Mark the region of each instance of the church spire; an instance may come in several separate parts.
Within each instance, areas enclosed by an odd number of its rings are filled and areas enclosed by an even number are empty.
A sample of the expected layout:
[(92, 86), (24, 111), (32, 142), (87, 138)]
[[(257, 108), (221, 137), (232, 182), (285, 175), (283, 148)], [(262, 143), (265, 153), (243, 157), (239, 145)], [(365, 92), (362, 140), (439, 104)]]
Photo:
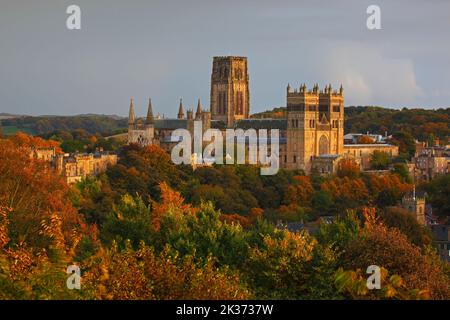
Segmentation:
[(131, 98), (129, 110), (129, 119), (128, 124), (130, 125), (134, 125), (135, 123), (135, 117), (134, 106), (134, 102), (133, 98)]
[(146, 124), (153, 124), (154, 122), (153, 112), (152, 107), (151, 98), (149, 98), (148, 111), (147, 110)]
[(184, 117), (184, 110), (182, 102), (182, 98), (180, 98), (180, 101), (178, 115), (178, 119), (183, 119)]
[(195, 117), (197, 118), (195, 119), (201, 119), (202, 113), (202, 109), (200, 99), (198, 99), (198, 103)]

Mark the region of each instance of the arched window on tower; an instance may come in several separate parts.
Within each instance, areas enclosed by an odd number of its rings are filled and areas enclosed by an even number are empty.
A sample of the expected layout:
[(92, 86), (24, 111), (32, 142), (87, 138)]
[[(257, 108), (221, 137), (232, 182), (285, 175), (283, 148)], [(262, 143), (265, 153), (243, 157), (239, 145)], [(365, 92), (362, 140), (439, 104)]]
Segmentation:
[(319, 155), (328, 154), (329, 152), (329, 145), (327, 137), (324, 135), (322, 135), (319, 140)]

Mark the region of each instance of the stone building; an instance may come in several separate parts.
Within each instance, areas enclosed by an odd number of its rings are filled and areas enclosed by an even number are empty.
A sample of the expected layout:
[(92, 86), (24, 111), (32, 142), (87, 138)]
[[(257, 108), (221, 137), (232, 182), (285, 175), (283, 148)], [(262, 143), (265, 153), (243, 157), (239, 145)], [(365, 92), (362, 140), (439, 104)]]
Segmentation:
[(195, 116), (192, 107), (185, 112), (181, 99), (176, 119), (154, 119), (151, 102), (149, 102), (146, 120), (139, 120), (135, 117), (133, 100), (131, 101), (129, 115), (128, 143), (136, 143), (143, 145), (156, 144), (168, 152), (180, 141), (172, 137), (172, 132), (177, 129), (183, 128), (192, 132), (195, 120), (202, 121), (203, 130), (214, 128), (224, 131), (228, 128), (245, 130), (254, 129), (279, 129), (279, 163), (281, 168), (296, 169), (303, 170), (307, 175), (314, 166), (323, 173), (332, 173), (336, 171), (338, 161), (344, 157), (354, 158), (364, 169), (369, 167), (371, 153), (376, 150), (388, 152), (392, 156), (398, 155), (398, 147), (387, 144), (353, 145), (344, 145), (344, 90), (341, 84), (339, 90), (333, 90), (329, 84), (321, 91), (318, 84), (308, 90), (305, 84), (294, 90), (289, 84), (286, 89), (287, 111), (286, 119), (254, 119), (250, 118), (249, 80), (247, 62), (247, 57), (230, 57), (214, 57), (211, 76), (210, 111), (204, 111), (199, 100)]
[(416, 192), (414, 188), (413, 192), (406, 195), (402, 198), (402, 204), (401, 202), (402, 207), (408, 211), (412, 214), (413, 214), (416, 219), (420, 224), (425, 225), (426, 223), (425, 200), (425, 196), (416, 194)]
[(360, 160), (362, 170), (369, 170), (371, 166), (371, 155), (376, 151), (383, 152), (387, 153), (390, 157), (394, 157), (398, 156), (399, 152), (398, 146), (391, 145), (386, 143), (381, 143), (377, 144), (344, 144), (344, 154), (350, 155), (355, 158), (359, 158)]
[(32, 147), (30, 150), (30, 157), (36, 159), (47, 161), (52, 161), (52, 160), (56, 155), (56, 149), (53, 147)]
[(219, 120), (224, 122), (229, 129), (234, 126), (235, 121), (249, 118), (250, 114), (249, 81), (247, 62), (247, 57), (242, 57), (228, 56), (226, 57), (214, 57), (211, 77), (210, 106), (212, 120)]
[(441, 259), (450, 263), (450, 225), (446, 225), (436, 224), (430, 226), (433, 236), (433, 242), (436, 247), (437, 247), (438, 253)]
[(101, 151), (101, 150), (95, 153), (65, 154), (57, 153), (55, 147), (44, 147), (34, 148), (34, 147), (30, 149), (30, 157), (36, 159), (45, 161), (49, 163), (51, 167), (57, 170), (57, 172), (63, 176), (69, 184), (75, 183), (88, 176), (96, 175), (105, 171), (109, 165), (113, 165), (117, 164), (117, 155)]
[(315, 157), (327, 155), (339, 155), (343, 153), (344, 149), (343, 139), (344, 109), (343, 89), (341, 85), (339, 92), (332, 90), (331, 85), (326, 86), (321, 92), (317, 83), (312, 90), (307, 90), (306, 85), (304, 84), (297, 90), (292, 90), (289, 84), (287, 88), (287, 127), (286, 168), (293, 169), (300, 169), (310, 173), (312, 163)]
[(72, 154), (74, 155), (65, 154), (57, 155), (53, 160), (53, 165), (56, 169), (66, 180), (70, 184), (78, 182), (87, 177), (97, 175), (103, 172), (105, 172), (108, 166), (112, 166), (117, 164), (117, 155), (106, 153), (93, 153), (88, 154)]
[(424, 147), (417, 151), (416, 152), (415, 157), (412, 158), (412, 162), (414, 165), (413, 170), (413, 174), (414, 180), (418, 182), (423, 181), (429, 181), (440, 175), (449, 173), (450, 159), (450, 151), (443, 147)]

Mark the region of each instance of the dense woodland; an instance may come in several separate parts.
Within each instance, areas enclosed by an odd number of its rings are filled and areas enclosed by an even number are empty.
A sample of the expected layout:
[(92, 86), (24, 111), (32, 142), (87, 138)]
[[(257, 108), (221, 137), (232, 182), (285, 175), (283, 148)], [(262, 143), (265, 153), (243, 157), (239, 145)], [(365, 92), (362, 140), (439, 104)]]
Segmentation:
[[(260, 176), (258, 168), (251, 166), (223, 166), (198, 168), (195, 172), (189, 166), (175, 166), (164, 151), (155, 146), (143, 148), (133, 145), (119, 148), (120, 162), (103, 174), (70, 186), (44, 162), (29, 158), (27, 151), (30, 146), (60, 146), (61, 142), (20, 134), (0, 140), (0, 298), (5, 299), (340, 299), (450, 299), (450, 267), (438, 259), (427, 229), (419, 225), (411, 215), (395, 206), (403, 194), (412, 189), (408, 177), (400, 167), (388, 175), (381, 177), (362, 174), (352, 162), (342, 162), (336, 176), (325, 177), (281, 170), (276, 176)], [(448, 176), (425, 186), (438, 205), (436, 209), (444, 219), (448, 213)], [(82, 272), (82, 290), (67, 290), (65, 268), (72, 263), (80, 265)], [(373, 264), (382, 266), (382, 290), (367, 290), (365, 268)], [(309, 229), (295, 234), (276, 224), (280, 221), (303, 221)], [(322, 216), (335, 216), (331, 223), (323, 222)], [(97, 142), (87, 140), (92, 148)]]

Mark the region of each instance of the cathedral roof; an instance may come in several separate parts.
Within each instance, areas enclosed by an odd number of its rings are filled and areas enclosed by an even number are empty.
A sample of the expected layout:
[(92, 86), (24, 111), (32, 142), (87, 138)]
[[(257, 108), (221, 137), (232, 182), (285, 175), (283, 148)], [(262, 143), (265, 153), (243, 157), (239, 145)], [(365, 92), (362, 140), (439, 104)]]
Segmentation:
[(173, 130), (181, 128), (187, 128), (187, 123), (188, 123), (187, 119), (155, 119), (154, 121), (154, 125), (156, 129), (168, 129)]

